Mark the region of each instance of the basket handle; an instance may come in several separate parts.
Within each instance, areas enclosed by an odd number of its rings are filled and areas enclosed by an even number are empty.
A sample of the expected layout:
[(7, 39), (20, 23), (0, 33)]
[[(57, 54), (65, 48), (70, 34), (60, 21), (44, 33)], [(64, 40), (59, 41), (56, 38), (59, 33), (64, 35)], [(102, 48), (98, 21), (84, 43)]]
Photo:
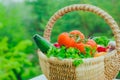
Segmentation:
[(98, 15), (104, 19), (111, 28), (115, 38), (116, 44), (116, 48), (118, 53), (120, 53), (120, 32), (119, 28), (117, 24), (114, 20), (108, 13), (97, 7), (92, 5), (86, 4), (73, 4), (75, 5), (71, 5), (63, 8), (56, 12), (49, 20), (46, 26), (46, 28), (44, 32), (44, 38), (48, 40), (49, 41), (50, 41), (50, 37), (52, 28), (57, 20), (60, 18), (65, 14), (69, 12), (81, 10), (83, 11), (87, 11), (92, 12)]

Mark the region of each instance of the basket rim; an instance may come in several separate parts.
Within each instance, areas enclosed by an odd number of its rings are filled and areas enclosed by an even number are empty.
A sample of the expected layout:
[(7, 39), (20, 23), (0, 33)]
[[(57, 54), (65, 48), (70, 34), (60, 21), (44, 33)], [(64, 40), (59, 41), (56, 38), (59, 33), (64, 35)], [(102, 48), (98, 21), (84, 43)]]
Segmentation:
[[(107, 53), (106, 55), (97, 57), (87, 58), (82, 58), (81, 59), (86, 62), (87, 60), (87, 62), (90, 61), (88, 62), (95, 60), (97, 61), (103, 58), (104, 60), (105, 57), (112, 56), (116, 53), (117, 53), (117, 50), (116, 49), (112, 51)], [(46, 58), (46, 60), (52, 60), (65, 61), (73, 61), (79, 59), (80, 59), (80, 58), (72, 59), (67, 58), (63, 59), (59, 59), (56, 57), (52, 57), (48, 58), (44, 53), (42, 53), (39, 49), (38, 52), (37, 52), (40, 58)]]

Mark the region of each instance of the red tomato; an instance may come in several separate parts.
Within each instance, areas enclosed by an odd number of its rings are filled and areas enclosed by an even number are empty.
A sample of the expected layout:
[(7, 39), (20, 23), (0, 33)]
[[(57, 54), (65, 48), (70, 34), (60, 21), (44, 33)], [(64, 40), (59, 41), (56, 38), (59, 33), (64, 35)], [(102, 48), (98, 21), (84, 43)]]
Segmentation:
[(58, 42), (60, 45), (61, 47), (63, 45), (67, 47), (68, 49), (68, 47), (72, 47), (73, 46), (75, 42), (74, 38), (71, 38), (68, 33), (64, 32), (65, 33), (60, 34), (58, 38)]
[[(75, 40), (78, 40), (78, 42), (83, 41), (85, 38), (84, 34), (77, 30), (74, 30), (70, 32), (70, 34), (73, 38), (74, 37)], [(79, 41), (78, 39), (79, 37)]]
[(96, 49), (97, 48), (97, 44), (94, 40), (90, 39), (87, 39), (89, 40), (85, 43), (89, 45), (90, 45), (92, 49)]

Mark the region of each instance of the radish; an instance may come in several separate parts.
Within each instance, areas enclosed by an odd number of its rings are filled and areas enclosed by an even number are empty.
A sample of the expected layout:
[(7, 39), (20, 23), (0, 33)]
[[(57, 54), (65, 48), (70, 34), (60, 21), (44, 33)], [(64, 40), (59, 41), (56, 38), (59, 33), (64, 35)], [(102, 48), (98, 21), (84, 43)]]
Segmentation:
[(54, 43), (54, 45), (56, 48), (60, 48), (60, 47), (59, 43)]
[(97, 50), (99, 52), (107, 52), (107, 48), (104, 47), (100, 45), (98, 45)]

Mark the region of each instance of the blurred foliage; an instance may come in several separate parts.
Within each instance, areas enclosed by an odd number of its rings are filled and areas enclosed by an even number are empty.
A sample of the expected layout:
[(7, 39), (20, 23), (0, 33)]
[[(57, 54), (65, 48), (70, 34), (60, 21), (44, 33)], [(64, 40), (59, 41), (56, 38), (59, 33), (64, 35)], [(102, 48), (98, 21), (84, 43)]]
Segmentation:
[[(106, 11), (115, 19), (119, 26), (120, 24), (120, 20), (119, 16), (120, 8), (119, 10), (120, 5), (120, 1), (116, 0), (111, 0), (107, 1), (103, 0), (25, 0), (25, 2), (12, 2), (12, 0), (0, 0), (0, 54), (1, 58), (0, 59), (0, 63), (2, 63), (2, 65), (0, 65), (0, 80), (24, 80), (29, 79), (40, 74), (41, 74), (40, 66), (39, 65), (38, 58), (36, 53), (36, 49), (37, 49), (32, 40), (32, 36), (36, 33), (43, 35), (43, 32), (47, 23), (49, 19), (55, 12), (64, 7), (73, 4), (77, 4), (81, 3), (85, 4), (85, 3), (94, 5), (99, 7)], [(57, 21), (53, 28), (51, 38), (51, 42), (56, 42), (57, 40), (57, 36), (62, 32), (66, 31), (70, 31), (74, 29), (78, 29), (86, 35), (86, 37), (95, 36), (106, 36), (110, 38), (114, 36), (113, 35), (112, 32), (110, 28), (103, 19), (93, 13), (80, 11), (75, 11), (65, 15)], [(117, 77), (120, 78), (120, 75)]]
[[(119, 15), (119, 8), (116, 8), (120, 6), (120, 3), (116, 0), (112, 0), (105, 2), (107, 1), (101, 0), (71, 0), (67, 1), (61, 0), (52, 0), (48, 1), (40, 0), (36, 0), (32, 2), (29, 2), (28, 0), (28, 4), (31, 4), (33, 7), (33, 14), (34, 12), (37, 17), (34, 21), (34, 27), (33, 27), (35, 31), (39, 32), (39, 34), (43, 35), (43, 32), (47, 23), (47, 22), (52, 15), (58, 10), (68, 5), (74, 4), (78, 4), (81, 3), (85, 4), (85, 3), (94, 5), (99, 7), (103, 9), (112, 15), (118, 23), (119, 24), (120, 24), (119, 21), (120, 20), (119, 16), (115, 16), (118, 15)], [(110, 25), (107, 25), (105, 21), (97, 15), (89, 12), (77, 11), (64, 15), (61, 19), (58, 20), (54, 26), (55, 26), (52, 31), (52, 34), (51, 41), (54, 42), (57, 40), (57, 35), (61, 33), (62, 32), (66, 31), (70, 31), (74, 29), (78, 29), (82, 31), (86, 36), (86, 37), (91, 36), (105, 35), (109, 37), (113, 36), (112, 32), (109, 26)], [(116, 5), (113, 4), (116, 3)]]
[[(35, 49), (32, 42), (32, 38), (29, 34), (25, 25), (28, 24), (28, 20), (34, 19), (30, 13), (30, 7), (28, 7), (23, 3), (17, 3), (15, 4), (11, 2), (12, 3), (4, 4), (0, 3), (0, 37), (0, 57), (1, 55), (0, 61), (1, 65), (0, 66), (0, 80), (25, 80), (34, 77), (36, 75), (40, 74), (41, 72), (39, 68), (38, 61), (38, 59), (36, 59), (37, 55), (32, 53), (35, 53)], [(26, 11), (23, 11), (24, 10)]]
[[(32, 66), (31, 62), (27, 59), (26, 60), (27, 56), (28, 55), (23, 52), (26, 48), (26, 47), (29, 46), (33, 45), (31, 44), (33, 43), (29, 40), (25, 40), (20, 42), (14, 47), (10, 48), (8, 47), (9, 43), (8, 44), (8, 39), (9, 38), (5, 37), (0, 41), (0, 45), (2, 45), (0, 48), (0, 54), (1, 58), (0, 59), (0, 63), (2, 63), (2, 65), (0, 67), (0, 79), (3, 80), (17, 80), (17, 78), (22, 79), (22, 76), (21, 76), (27, 68), (27, 67), (31, 67)], [(20, 47), (20, 46), (24, 46), (25, 47)]]

